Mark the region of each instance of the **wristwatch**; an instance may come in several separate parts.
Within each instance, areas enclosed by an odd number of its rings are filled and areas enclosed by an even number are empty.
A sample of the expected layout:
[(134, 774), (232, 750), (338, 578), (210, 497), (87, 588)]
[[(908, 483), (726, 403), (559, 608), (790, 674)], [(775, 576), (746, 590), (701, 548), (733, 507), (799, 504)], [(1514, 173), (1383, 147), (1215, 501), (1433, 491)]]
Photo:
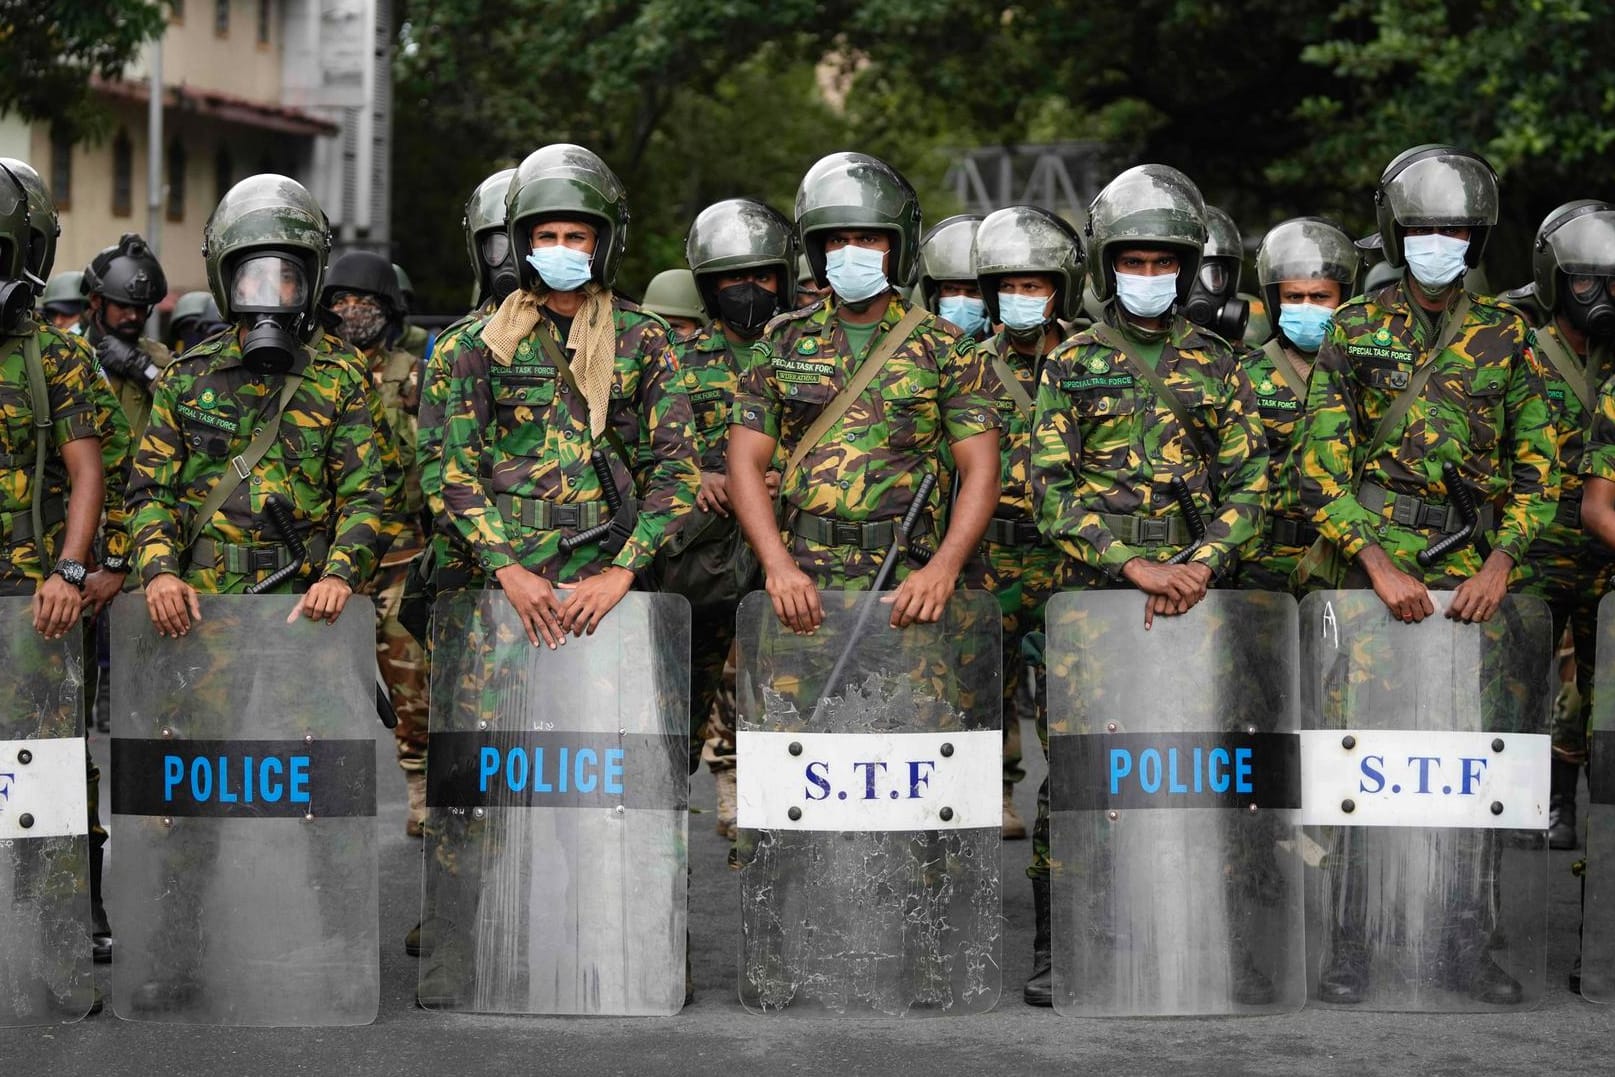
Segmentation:
[(69, 559), (61, 559), (52, 570), (51, 575), (59, 575), (67, 582), (82, 591), (86, 580), (86, 567), (80, 562)]
[(116, 573), (126, 573), (128, 570), (128, 561), (127, 557), (120, 557), (106, 556), (101, 559), (101, 567), (106, 570)]

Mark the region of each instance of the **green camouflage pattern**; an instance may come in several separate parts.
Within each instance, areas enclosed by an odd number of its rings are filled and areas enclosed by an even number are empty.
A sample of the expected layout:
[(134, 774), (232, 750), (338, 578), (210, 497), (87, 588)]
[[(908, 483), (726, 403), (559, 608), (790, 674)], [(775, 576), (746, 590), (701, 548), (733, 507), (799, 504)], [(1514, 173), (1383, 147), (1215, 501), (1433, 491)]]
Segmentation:
[[(1243, 588), (1289, 591), (1289, 580), (1308, 547), (1273, 543), (1268, 531), (1274, 518), (1286, 517), (1309, 522), (1318, 506), (1302, 502), (1299, 477), (1299, 462), (1295, 456), (1295, 437), (1306, 405), (1307, 385), (1291, 385), (1288, 375), (1264, 349), (1236, 346), (1254, 389), (1257, 408), (1268, 446), (1268, 495), (1263, 533), (1256, 536), (1242, 551), (1239, 580)], [(1306, 377), (1310, 375), (1310, 362), (1303, 356), (1296, 365)], [(1299, 357), (1291, 351), (1292, 362)]]
[(441, 332), (427, 361), (416, 419), (416, 452), (423, 503), (432, 523), (429, 545), (433, 564), (439, 572), (446, 567), (466, 574), (468, 581), (480, 578), (480, 569), (448, 519), (442, 496), (442, 450), (445, 409), (447, 402), (451, 370), (449, 363), (458, 336), (471, 326), (492, 314), (496, 308), (492, 301), (470, 312)]
[(565, 555), (559, 548), (564, 532), (530, 529), (502, 517), (493, 497), (503, 494), (566, 503), (604, 501), (604, 494), (589, 459), (595, 447), (607, 451), (619, 490), (637, 493), (640, 503), (634, 530), (612, 564), (637, 572), (647, 567), (672, 527), (692, 511), (699, 488), (689, 399), (680, 389), (680, 370), (663, 322), (624, 299), (613, 297), (618, 357), (611, 390), (612, 424), (633, 458), (630, 476), (605, 437), (593, 439), (585, 402), (563, 383), (559, 370), (547, 360), (536, 334), (549, 333), (559, 349), (564, 346), (552, 322), (543, 317), (507, 365), (497, 362), (482, 342), (483, 322), (471, 324), (440, 348), (450, 369), (442, 448), (442, 497), (447, 516), (488, 574), (515, 563), (560, 582), (606, 567), (597, 544), (587, 544)]
[[(101, 445), (104, 479), (104, 495), (100, 550), (100, 557), (129, 557), (131, 548), (125, 504), (129, 468), (133, 447), (128, 415), (122, 406), (110, 380), (100, 368), (93, 351), (83, 337), (73, 333), (62, 333), (63, 337), (80, 351), (83, 359), (95, 373), (93, 392), (97, 430)], [(94, 653), (88, 646), (85, 654)]]
[(417, 418), (421, 395), (419, 363), (415, 356), (399, 348), (379, 350), (368, 361), (368, 374), (385, 422), (383, 437), (390, 457), (403, 474), (398, 496), (388, 507), (388, 518), (398, 532), (386, 556), (389, 562), (407, 560), (419, 553), (424, 544), (419, 521), (424, 503), (417, 452), (418, 439)]
[[(0, 583), (14, 588), (43, 581), (45, 570), (36, 540), (10, 541), (15, 525), (30, 519), (37, 442), (32, 401), (22, 346), (25, 334), (37, 335), (51, 413), (51, 437), (55, 453), (48, 453), (46, 501), (66, 498), (68, 476), (60, 461), (61, 448), (70, 441), (100, 435), (96, 388), (99, 381), (94, 363), (87, 361), (81, 345), (56, 328), (25, 320), (19, 333), (0, 338), (0, 460), (0, 533), (7, 537), (0, 553)], [(47, 548), (57, 547), (64, 524), (47, 525)], [(20, 593), (33, 593), (31, 585)]]
[[(130, 432), (131, 444), (138, 444), (149, 421), (152, 399), (148, 390), (139, 385), (112, 374), (102, 371), (127, 419)], [(173, 360), (172, 352), (162, 343), (142, 336), (139, 340), (137, 349), (160, 371), (166, 368)]]
[(1169, 484), (1177, 476), (1186, 482), (1206, 521), (1207, 537), (1191, 557), (1220, 579), (1235, 567), (1238, 552), (1260, 532), (1268, 486), (1268, 455), (1251, 382), (1233, 348), (1221, 339), (1176, 316), (1166, 333), (1157, 370), (1188, 411), (1219, 443), (1214, 468), (1201, 458), (1174, 414), (1146, 382), (1133, 377), (1123, 356), (1085, 330), (1062, 343), (1046, 361), (1038, 387), (1032, 449), (1033, 485), (1041, 531), (1081, 567), (1114, 580), (1134, 556), (1163, 561), (1178, 551), (1172, 547), (1134, 547), (1118, 540), (1099, 514), (1181, 516)]
[[(861, 396), (784, 481), (782, 496), (787, 512), (802, 511), (853, 522), (899, 519), (907, 510), (916, 487), (926, 474), (940, 476), (942, 445), (999, 428), (985, 364), (971, 341), (960, 337), (943, 320), (928, 314), (891, 356)], [(864, 359), (909, 311), (909, 304), (894, 293), (865, 350), (854, 355), (841, 325), (834, 296), (774, 319), (746, 358), (730, 421), (776, 439), (779, 458), (787, 460), (809, 427), (843, 389)], [(883, 552), (846, 547), (826, 547), (793, 537), (788, 544), (799, 566), (822, 588), (856, 588), (875, 572)]]
[(1357, 501), (1354, 474), (1394, 492), (1445, 502), (1441, 468), (1446, 461), (1458, 464), (1478, 503), (1492, 501), (1502, 509), (1490, 544), (1520, 564), (1531, 544), (1553, 518), (1561, 484), (1556, 437), (1530, 328), (1516, 311), (1493, 298), (1470, 295), (1471, 309), (1451, 345), (1429, 361), (1440, 364), (1387, 446), (1366, 462), (1361, 457), (1378, 423), (1415, 372), (1415, 361), (1434, 341), (1440, 330), (1421, 314), (1400, 282), (1338, 307), (1311, 378), (1305, 418), (1298, 433), (1302, 500), (1320, 507), (1315, 518), (1321, 534), (1350, 559), (1372, 541), (1383, 547), (1400, 569), (1422, 579), (1445, 575), (1466, 579), (1480, 569), (1481, 557), (1472, 544), (1425, 571), (1414, 557), (1435, 535), (1391, 523), (1389, 505), (1382, 514), (1369, 512)]
[(427, 349), (431, 339), (427, 330), (419, 325), (407, 324), (398, 339), (394, 347), (413, 356), (416, 361), (420, 362), (427, 354)]
[(681, 374), (682, 386), (689, 400), (693, 416), (698, 467), (705, 472), (726, 472), (727, 431), (734, 398), (740, 383), (739, 369), (740, 361), (722, 328), (717, 325), (707, 325), (688, 341), (673, 345)]
[[(307, 346), (305, 377), (281, 416), (280, 434), (253, 472), (253, 480), (240, 484), (200, 532), (217, 543), (254, 545), (280, 542), (263, 511), (268, 496), (278, 495), (288, 502), (304, 536), (323, 533), (331, 544), (324, 565), (309, 564), (282, 589), (298, 590), (323, 575), (336, 576), (357, 589), (373, 574), (392, 534), (383, 518), (389, 499), (396, 498), (402, 476), (387, 464), (378, 431), (380, 405), (368, 385), (363, 361), (334, 336), (323, 335)], [(260, 381), (242, 365), (237, 335), (223, 334), (191, 349), (168, 368), (156, 382), (151, 422), (135, 454), (128, 499), (136, 569), (145, 584), (164, 571), (178, 574), (199, 591), (238, 594), (260, 577), (188, 565), (180, 546), (190, 516), (253, 440), (255, 423), (276, 405), (283, 382), (278, 377)]]

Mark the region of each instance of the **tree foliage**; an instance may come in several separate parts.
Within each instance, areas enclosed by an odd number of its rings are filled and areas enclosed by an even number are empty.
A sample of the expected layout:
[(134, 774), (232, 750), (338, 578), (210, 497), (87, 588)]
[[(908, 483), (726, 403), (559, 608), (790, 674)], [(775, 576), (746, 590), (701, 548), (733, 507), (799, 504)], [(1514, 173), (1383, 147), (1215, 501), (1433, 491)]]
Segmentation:
[(143, 45), (160, 34), (166, 22), (166, 5), (158, 0), (0, 0), (0, 112), (14, 112), (24, 120), (56, 123), (75, 133), (97, 131), (106, 117), (91, 88), (91, 75), (117, 78)]

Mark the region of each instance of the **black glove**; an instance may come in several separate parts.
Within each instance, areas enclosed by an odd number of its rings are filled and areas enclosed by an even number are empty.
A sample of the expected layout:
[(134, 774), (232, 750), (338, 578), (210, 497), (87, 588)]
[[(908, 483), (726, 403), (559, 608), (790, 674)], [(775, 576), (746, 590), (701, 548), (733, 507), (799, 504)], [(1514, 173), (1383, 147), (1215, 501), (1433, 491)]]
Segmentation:
[(147, 388), (154, 382), (158, 373), (157, 369), (144, 354), (118, 337), (107, 333), (97, 344), (95, 350), (98, 361), (104, 371)]

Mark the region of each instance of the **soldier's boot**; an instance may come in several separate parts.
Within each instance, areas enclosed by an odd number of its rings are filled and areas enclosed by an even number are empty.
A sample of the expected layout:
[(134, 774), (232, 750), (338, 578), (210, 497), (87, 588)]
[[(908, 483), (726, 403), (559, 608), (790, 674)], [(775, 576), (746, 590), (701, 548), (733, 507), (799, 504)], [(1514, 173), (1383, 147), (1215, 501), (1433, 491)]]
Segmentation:
[(730, 767), (713, 772), (717, 796), (715, 832), (721, 837), (731, 841), (735, 839), (737, 831), (737, 776), (734, 768)]
[(433, 917), (418, 922), (406, 935), (404, 942), (404, 949), (409, 956), (418, 957), (432, 953), (437, 918)]
[(95, 963), (106, 964), (112, 961), (113, 940), (102, 892), (104, 857), (104, 846), (92, 844), (89, 850), (88, 869), (92, 926), (92, 956)]
[(429, 953), (423, 957), (422, 969), (417, 985), (417, 1004), (424, 1009), (444, 1008), (450, 1009), (463, 1007), (471, 1001), (473, 982), (473, 965), (466, 947), (469, 942), (461, 933), (443, 932)]
[(102, 1012), (104, 1008), (104, 998), (98, 986), (91, 980), (81, 986), (60, 991), (47, 987), (47, 1000), (52, 1011), (62, 1017), (70, 1020), (82, 1017), (92, 1017)]
[(1575, 850), (1578, 846), (1576, 798), (1580, 769), (1579, 765), (1555, 758), (1551, 763), (1548, 841), (1549, 848), (1555, 850)]
[(1567, 977), (1567, 988), (1574, 994), (1581, 994), (1581, 951), (1584, 938), (1585, 918), (1585, 860), (1578, 860), (1572, 867), (1572, 873), (1578, 878), (1580, 885), (1580, 905), (1581, 915), (1578, 930), (1578, 948), (1571, 968)]
[(1488, 937), (1473, 917), (1465, 917), (1452, 936), (1447, 983), (1450, 988), (1465, 991), (1473, 1000), (1492, 1005), (1518, 1005), (1524, 998), (1524, 987), (1493, 960), (1490, 954)]
[(1348, 828), (1340, 828), (1333, 839), (1335, 847), (1328, 856), (1338, 860), (1334, 893), (1333, 919), (1330, 925), (1329, 953), (1317, 983), (1317, 998), (1323, 1002), (1337, 1004), (1355, 1004), (1364, 1000), (1369, 991), (1370, 971), (1369, 952), (1366, 942), (1367, 897), (1359, 865), (1353, 855), (1353, 842), (1363, 840)]
[(1035, 926), (1033, 946), (1033, 966), (1031, 974), (1023, 987), (1023, 998), (1026, 1004), (1038, 1007), (1052, 1007), (1052, 969), (1050, 879), (1046, 877), (1032, 879), (1035, 917)]
[(405, 775), (408, 803), (408, 812), (406, 820), (406, 835), (410, 837), (422, 838), (424, 825), (427, 815), (426, 775), (424, 770), (406, 770)]
[(1002, 829), (1001, 836), (1003, 840), (1025, 840), (1028, 835), (1028, 829), (1023, 819), (1018, 813), (1013, 801), (1013, 783), (1005, 782), (1003, 786)]

